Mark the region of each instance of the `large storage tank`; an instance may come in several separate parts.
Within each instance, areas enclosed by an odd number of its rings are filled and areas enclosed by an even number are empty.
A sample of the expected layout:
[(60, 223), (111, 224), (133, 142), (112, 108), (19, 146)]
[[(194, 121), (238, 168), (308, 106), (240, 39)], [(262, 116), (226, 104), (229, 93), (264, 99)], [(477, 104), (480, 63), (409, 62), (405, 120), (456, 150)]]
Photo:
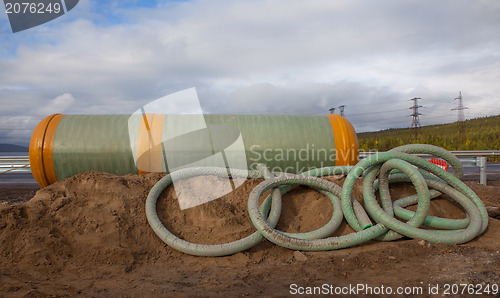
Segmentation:
[(55, 182), (86, 171), (96, 170), (121, 175), (132, 173), (159, 172), (167, 173), (180, 167), (192, 164), (201, 165), (199, 161), (210, 160), (210, 156), (222, 152), (227, 167), (238, 165), (252, 170), (258, 162), (265, 163), (271, 170), (295, 173), (314, 168), (338, 165), (353, 165), (357, 162), (358, 152), (358, 142), (354, 129), (347, 119), (338, 115), (317, 116), (303, 115), (203, 115), (206, 127), (201, 130), (198, 121), (200, 115), (183, 114), (179, 115), (161, 114), (127, 115), (68, 115), (56, 114), (47, 117), (38, 124), (33, 133), (30, 145), (30, 161), (32, 173), (40, 186), (44, 187)]

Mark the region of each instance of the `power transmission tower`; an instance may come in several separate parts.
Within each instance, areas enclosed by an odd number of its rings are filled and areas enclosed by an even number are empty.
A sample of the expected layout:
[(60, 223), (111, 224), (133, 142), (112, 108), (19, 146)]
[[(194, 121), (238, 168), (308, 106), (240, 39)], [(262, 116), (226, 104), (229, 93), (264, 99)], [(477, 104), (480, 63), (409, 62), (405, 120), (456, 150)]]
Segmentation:
[(345, 105), (341, 105), (338, 107), (340, 111), (340, 114), (343, 118), (344, 114), (344, 111)]
[(329, 109), (330, 113), (330, 114), (334, 114), (336, 108), (331, 108)]
[(412, 110), (412, 114), (409, 116), (412, 116), (412, 122), (411, 127), (414, 131), (415, 139), (417, 142), (418, 135), (418, 131), (421, 126), (420, 123), (419, 119), (419, 115), (423, 115), (417, 111), (419, 110), (417, 109), (422, 108), (424, 107), (420, 105), (418, 105), (418, 100), (422, 98), (411, 98), (413, 99), (409, 99), (414, 102), (412, 107), (408, 108)]
[(451, 111), (457, 111), (457, 126), (458, 138), (460, 142), (465, 142), (465, 138), (464, 121), (465, 120), (464, 111), (464, 110), (469, 108), (465, 106), (464, 107), (462, 98), (461, 91), (459, 91), (459, 95), (458, 97), (454, 99), (458, 104), (458, 106), (454, 108), (451, 109)]

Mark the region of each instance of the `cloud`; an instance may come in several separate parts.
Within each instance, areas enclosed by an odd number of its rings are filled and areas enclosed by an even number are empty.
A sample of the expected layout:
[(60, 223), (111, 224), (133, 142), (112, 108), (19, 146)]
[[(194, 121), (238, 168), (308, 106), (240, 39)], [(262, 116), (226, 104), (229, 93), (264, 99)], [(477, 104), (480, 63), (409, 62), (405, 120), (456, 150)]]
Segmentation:
[(76, 100), (71, 94), (67, 93), (66, 93), (56, 97), (52, 100), (46, 105), (40, 109), (40, 113), (42, 114), (46, 114), (48, 115), (58, 113), (62, 113), (70, 107), (76, 102)]

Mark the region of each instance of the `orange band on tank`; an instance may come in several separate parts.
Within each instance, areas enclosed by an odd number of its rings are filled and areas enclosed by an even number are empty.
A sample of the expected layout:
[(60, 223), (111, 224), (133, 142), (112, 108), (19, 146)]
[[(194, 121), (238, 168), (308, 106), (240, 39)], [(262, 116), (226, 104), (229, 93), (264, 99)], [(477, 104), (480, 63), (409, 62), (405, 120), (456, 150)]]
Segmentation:
[(358, 142), (356, 134), (351, 124), (343, 117), (339, 115), (333, 114), (327, 115), (327, 116), (331, 124), (334, 136), (336, 158), (335, 162), (335, 166), (351, 165), (355, 165), (357, 163), (358, 153)]
[(143, 118), (140, 124), (139, 128), (137, 148), (137, 166), (139, 174), (146, 174), (152, 172), (160, 173), (163, 172), (162, 161), (162, 136), (163, 124), (165, 115), (161, 114), (155, 114), (147, 113), (143, 114)]
[(350, 156), (349, 165), (355, 165), (358, 163), (359, 159), (358, 160), (359, 152), (359, 144), (358, 140), (357, 135), (352, 125), (347, 119), (343, 118), (350, 137), (348, 144), (348, 148), (350, 153)]
[(65, 115), (59, 114), (54, 114), (45, 118), (38, 124), (33, 132), (30, 144), (29, 153), (30, 165), (31, 171), (36, 181), (41, 187), (45, 187), (57, 181), (55, 174), (53, 162), (53, 146), (55, 133), (58, 124)]
[(57, 180), (56, 174), (54, 169), (53, 150), (53, 145), (57, 127), (59, 123), (64, 116), (64, 115), (60, 114), (56, 114), (48, 124), (45, 136), (43, 154), (43, 160), (45, 172), (46, 177), (49, 184), (55, 183)]

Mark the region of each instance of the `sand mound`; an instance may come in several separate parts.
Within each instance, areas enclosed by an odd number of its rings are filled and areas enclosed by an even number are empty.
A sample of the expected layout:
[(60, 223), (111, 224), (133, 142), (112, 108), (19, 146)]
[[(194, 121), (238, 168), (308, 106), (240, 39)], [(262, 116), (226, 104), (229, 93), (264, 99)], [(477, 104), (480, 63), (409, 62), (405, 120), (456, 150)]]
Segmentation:
[[(161, 176), (156, 173), (144, 176), (132, 175), (120, 177), (105, 173), (89, 172), (56, 183), (37, 192), (35, 196), (27, 203), (1, 209), (0, 232), (1, 256), (15, 262), (35, 265), (56, 264), (69, 258), (74, 258), (82, 262), (94, 262), (130, 265), (144, 257), (154, 255), (164, 250), (147, 223), (144, 211), (144, 204), (148, 191)], [(166, 190), (158, 204), (158, 212), (167, 229), (186, 240), (203, 244), (218, 244), (237, 240), (255, 231), (247, 212), (247, 197), (250, 192), (261, 180), (249, 180), (234, 192), (206, 204), (185, 210), (180, 210), (176, 195), (172, 188)], [(319, 228), (328, 222), (332, 214), (332, 206), (328, 199), (321, 194), (300, 186), (285, 198), (284, 209), (277, 228), (290, 232), (303, 232)], [(434, 201), (430, 214), (451, 218), (463, 218), (464, 214), (461, 210), (443, 199)], [(412, 188), (401, 187), (393, 188), (393, 197), (397, 198), (409, 195), (414, 193)], [(208, 185), (217, 185), (217, 177), (202, 177)], [(350, 233), (352, 229), (344, 224), (335, 235)], [(354, 196), (361, 199), (361, 184), (355, 187)], [(330, 179), (340, 184), (341, 180)]]
[[(166, 246), (159, 240), (148, 225), (144, 210), (144, 204), (149, 190), (162, 176), (158, 174), (117, 176), (98, 172), (88, 172), (61, 181), (38, 191), (30, 201), (16, 205), (0, 205), (0, 266), (19, 272), (35, 271), (30, 276), (34, 280), (74, 269), (81, 273), (97, 266), (109, 266), (121, 274), (126, 274), (139, 267), (161, 262), (171, 265), (188, 263), (190, 268), (177, 269), (176, 273), (196, 272), (211, 264), (234, 264), (245, 267), (265, 261), (271, 263), (288, 263), (295, 259), (301, 259), (302, 255), (294, 256), (294, 252), (264, 241), (249, 251), (225, 258), (196, 258), (177, 252)], [(249, 192), (262, 180), (248, 180), (235, 191), (221, 198), (203, 205), (181, 211), (172, 187), (164, 191), (158, 203), (158, 213), (166, 227), (175, 234), (189, 241), (206, 244), (215, 244), (228, 242), (247, 236), (255, 231), (247, 212), (247, 200)], [(321, 194), (303, 187), (299, 187), (284, 197), (283, 210), (278, 226), (280, 230), (291, 232), (305, 232), (321, 227), (330, 219), (332, 208), (330, 201)], [(354, 251), (362, 252), (371, 251), (374, 258), (378, 255), (373, 253), (374, 245), (382, 245), (386, 251), (390, 246), (396, 259), (414, 253), (417, 240), (403, 240), (391, 244), (374, 242), (348, 250), (349, 254)], [(490, 226), (485, 235), (467, 245), (489, 249), (498, 250), (499, 244), (500, 221), (491, 218)], [(463, 212), (444, 198), (432, 201), (431, 215), (453, 218), (464, 218)], [(402, 183), (391, 188), (392, 198), (400, 198), (414, 193), (413, 189)], [(488, 200), (498, 204), (500, 189), (477, 188), (488, 195)], [(350, 233), (352, 229), (344, 223), (336, 233), (338, 235)], [(361, 186), (357, 184), (352, 194), (361, 200)], [(204, 178), (208, 185), (215, 183), (218, 178), (209, 176)], [(10, 285), (5, 289), (0, 286), (0, 291), (15, 292)], [(343, 179), (328, 178), (334, 182), (342, 185)], [(6, 269), (0, 279), (4, 282), (8, 274)], [(28, 287), (25, 293), (38, 294)], [(62, 291), (63, 294), (76, 294), (72, 291)], [(99, 294), (99, 292), (87, 292), (87, 294)], [(334, 252), (325, 252), (324, 257)], [(399, 245), (401, 250), (393, 250)], [(12, 281), (5, 284), (16, 284)]]
[(147, 223), (144, 216), (144, 198), (147, 194), (147, 187), (152, 186), (159, 177), (151, 176), (132, 176), (124, 178), (102, 173), (89, 172), (54, 184), (38, 191), (34, 197), (26, 203), (0, 209), (0, 245), (2, 249), (0, 256), (4, 259), (20, 264), (43, 265), (58, 265), (70, 258), (84, 262), (132, 264), (137, 256), (144, 254), (154, 246), (154, 235), (149, 234)]

